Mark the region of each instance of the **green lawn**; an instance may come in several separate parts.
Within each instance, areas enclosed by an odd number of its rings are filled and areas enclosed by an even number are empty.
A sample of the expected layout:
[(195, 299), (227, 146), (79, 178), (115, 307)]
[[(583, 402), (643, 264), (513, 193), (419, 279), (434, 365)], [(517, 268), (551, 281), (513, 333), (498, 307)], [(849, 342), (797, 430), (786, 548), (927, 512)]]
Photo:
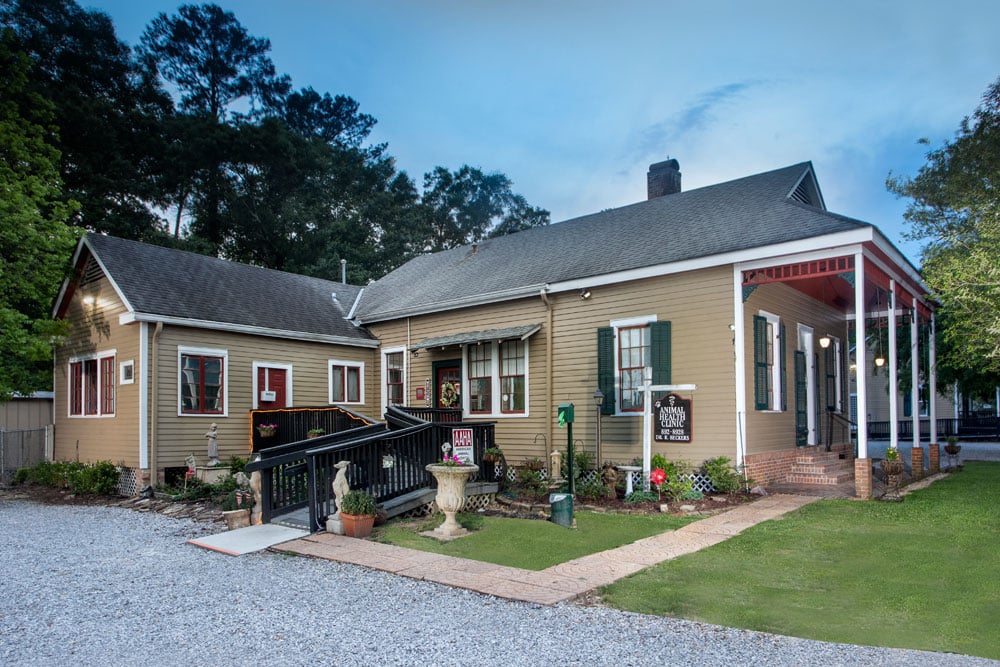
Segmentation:
[(605, 602), (620, 609), (828, 641), (953, 652), (1000, 659), (1000, 491), (1000, 463), (968, 463), (964, 470), (907, 496), (903, 503), (818, 501), (779, 520), (766, 522), (714, 547), (648, 569), (602, 589)]
[(650, 515), (628, 515), (576, 512), (577, 528), (569, 529), (547, 521), (488, 517), (475, 514), (458, 515), (459, 523), (474, 531), (466, 537), (445, 543), (419, 535), (418, 531), (430, 530), (444, 522), (440, 516), (417, 522), (392, 522), (376, 530), (375, 539), (409, 548), (532, 570), (539, 570), (586, 555), (618, 547), (652, 535), (675, 529), (692, 522), (697, 517), (678, 517), (664, 514)]

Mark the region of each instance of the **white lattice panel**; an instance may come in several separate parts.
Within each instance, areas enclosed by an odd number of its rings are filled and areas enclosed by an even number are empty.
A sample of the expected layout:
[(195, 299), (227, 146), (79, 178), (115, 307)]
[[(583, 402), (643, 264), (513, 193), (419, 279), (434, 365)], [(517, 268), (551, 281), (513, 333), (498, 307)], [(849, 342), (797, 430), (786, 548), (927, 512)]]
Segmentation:
[(138, 470), (134, 468), (122, 467), (117, 467), (119, 474), (119, 479), (117, 489), (117, 493), (122, 496), (128, 497), (135, 496), (138, 492), (138, 483), (139, 477)]

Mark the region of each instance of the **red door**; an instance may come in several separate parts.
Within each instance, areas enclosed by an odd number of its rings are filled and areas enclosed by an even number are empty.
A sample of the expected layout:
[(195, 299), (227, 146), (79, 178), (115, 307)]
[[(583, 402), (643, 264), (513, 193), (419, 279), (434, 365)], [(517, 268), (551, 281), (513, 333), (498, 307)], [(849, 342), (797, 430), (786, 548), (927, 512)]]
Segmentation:
[(257, 373), (258, 407), (263, 409), (287, 407), (287, 382), (286, 369), (259, 367)]

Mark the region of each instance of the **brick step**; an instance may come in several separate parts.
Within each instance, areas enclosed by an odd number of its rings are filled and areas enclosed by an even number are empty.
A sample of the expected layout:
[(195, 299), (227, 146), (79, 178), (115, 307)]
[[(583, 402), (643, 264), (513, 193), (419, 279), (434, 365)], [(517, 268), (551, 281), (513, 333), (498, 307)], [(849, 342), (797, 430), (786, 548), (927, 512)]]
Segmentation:
[(840, 458), (841, 452), (830, 452), (820, 451), (800, 454), (796, 458), (796, 462), (804, 464), (817, 464), (833, 462), (848, 462), (853, 461), (853, 457), (852, 453), (847, 453), (844, 458)]
[(853, 469), (849, 471), (845, 470), (834, 474), (830, 473), (824, 474), (805, 474), (791, 473), (785, 481), (786, 483), (797, 484), (834, 485), (845, 483), (854, 479)]

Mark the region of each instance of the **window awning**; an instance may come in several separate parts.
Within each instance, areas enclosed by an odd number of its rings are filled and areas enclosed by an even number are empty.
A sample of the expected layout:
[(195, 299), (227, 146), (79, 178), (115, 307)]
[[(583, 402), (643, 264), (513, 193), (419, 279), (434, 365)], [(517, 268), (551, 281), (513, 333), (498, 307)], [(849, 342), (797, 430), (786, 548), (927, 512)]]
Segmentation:
[(540, 330), (542, 324), (531, 324), (519, 326), (461, 333), (432, 337), (424, 339), (415, 345), (412, 349), (427, 349), (469, 344), (497, 340), (519, 339), (524, 340)]

